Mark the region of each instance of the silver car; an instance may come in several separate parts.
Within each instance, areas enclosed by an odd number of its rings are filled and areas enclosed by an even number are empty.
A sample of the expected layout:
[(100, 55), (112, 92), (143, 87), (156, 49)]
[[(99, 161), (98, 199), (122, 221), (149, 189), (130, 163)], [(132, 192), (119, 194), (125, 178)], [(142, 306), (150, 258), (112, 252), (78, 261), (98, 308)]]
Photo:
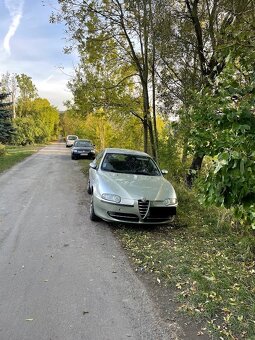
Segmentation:
[(74, 142), (78, 139), (78, 136), (76, 135), (67, 135), (66, 138), (66, 147), (69, 147), (73, 146)]
[(89, 176), (87, 187), (88, 194), (92, 194), (90, 208), (90, 220), (95, 221), (100, 218), (109, 222), (117, 222), (137, 224), (163, 224), (171, 222), (176, 214), (177, 200), (176, 194), (172, 184), (163, 177), (163, 173), (168, 172), (160, 169), (153, 159), (146, 153), (132, 150), (107, 148), (99, 153), (94, 161), (90, 163)]

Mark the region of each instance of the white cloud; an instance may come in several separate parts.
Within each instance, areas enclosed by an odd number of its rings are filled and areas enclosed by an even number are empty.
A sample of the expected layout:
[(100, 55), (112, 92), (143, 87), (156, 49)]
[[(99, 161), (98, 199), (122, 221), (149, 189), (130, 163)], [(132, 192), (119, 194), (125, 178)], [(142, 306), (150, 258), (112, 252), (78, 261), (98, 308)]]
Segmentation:
[(10, 14), (12, 20), (7, 33), (4, 38), (3, 46), (5, 50), (9, 55), (11, 54), (10, 45), (10, 41), (11, 39), (15, 34), (19, 26), (21, 19), (22, 19), (23, 11), (24, 0), (4, 0), (6, 8), (7, 8)]
[(50, 75), (45, 79), (41, 81), (36, 81), (35, 79), (35, 84), (38, 90), (38, 93), (41, 98), (47, 98), (50, 102), (52, 105), (57, 106), (60, 110), (64, 110), (65, 108), (63, 102), (67, 100), (71, 100), (72, 99), (72, 95), (70, 91), (67, 87), (66, 85), (67, 81), (66, 76), (61, 73), (57, 70), (52, 74)]

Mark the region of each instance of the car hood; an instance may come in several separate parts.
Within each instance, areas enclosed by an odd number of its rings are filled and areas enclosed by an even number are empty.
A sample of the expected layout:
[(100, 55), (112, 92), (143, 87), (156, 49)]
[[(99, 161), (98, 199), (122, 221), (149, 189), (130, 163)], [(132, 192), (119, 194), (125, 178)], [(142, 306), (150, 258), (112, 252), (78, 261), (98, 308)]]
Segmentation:
[(89, 151), (93, 150), (93, 147), (81, 147), (83, 146), (79, 147), (75, 146), (74, 148), (73, 146), (73, 150), (84, 150)]
[(176, 194), (174, 189), (170, 182), (166, 180), (163, 176), (152, 176), (129, 174), (115, 173), (103, 171), (100, 171), (99, 176), (99, 183), (100, 193), (112, 193), (117, 194), (124, 198), (133, 199), (139, 199), (144, 198), (148, 200), (164, 200), (167, 198), (175, 198)]

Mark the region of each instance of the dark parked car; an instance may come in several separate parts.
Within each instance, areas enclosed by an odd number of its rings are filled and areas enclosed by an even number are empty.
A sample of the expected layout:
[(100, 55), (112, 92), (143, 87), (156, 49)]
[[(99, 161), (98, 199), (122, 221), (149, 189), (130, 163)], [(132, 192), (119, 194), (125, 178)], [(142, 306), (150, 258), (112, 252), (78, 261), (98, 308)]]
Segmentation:
[(86, 139), (79, 139), (75, 141), (73, 146), (71, 150), (71, 157), (73, 160), (76, 159), (83, 157), (89, 158), (90, 159), (94, 159), (95, 157), (95, 147), (91, 141)]

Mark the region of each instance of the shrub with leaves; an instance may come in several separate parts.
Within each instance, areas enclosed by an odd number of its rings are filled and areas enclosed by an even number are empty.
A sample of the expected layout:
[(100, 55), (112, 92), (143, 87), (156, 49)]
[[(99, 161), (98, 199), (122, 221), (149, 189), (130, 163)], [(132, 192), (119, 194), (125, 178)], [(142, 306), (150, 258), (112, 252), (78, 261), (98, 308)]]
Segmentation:
[(199, 146), (200, 152), (213, 158), (211, 169), (202, 182), (202, 198), (204, 202), (209, 204), (214, 203), (230, 208), (234, 208), (236, 215), (242, 223), (249, 224), (255, 229), (255, 119), (255, 74), (253, 70), (237, 71), (230, 67), (222, 74), (214, 94), (209, 92), (197, 95), (197, 103), (195, 109), (195, 125), (192, 135), (192, 139), (193, 145)]

